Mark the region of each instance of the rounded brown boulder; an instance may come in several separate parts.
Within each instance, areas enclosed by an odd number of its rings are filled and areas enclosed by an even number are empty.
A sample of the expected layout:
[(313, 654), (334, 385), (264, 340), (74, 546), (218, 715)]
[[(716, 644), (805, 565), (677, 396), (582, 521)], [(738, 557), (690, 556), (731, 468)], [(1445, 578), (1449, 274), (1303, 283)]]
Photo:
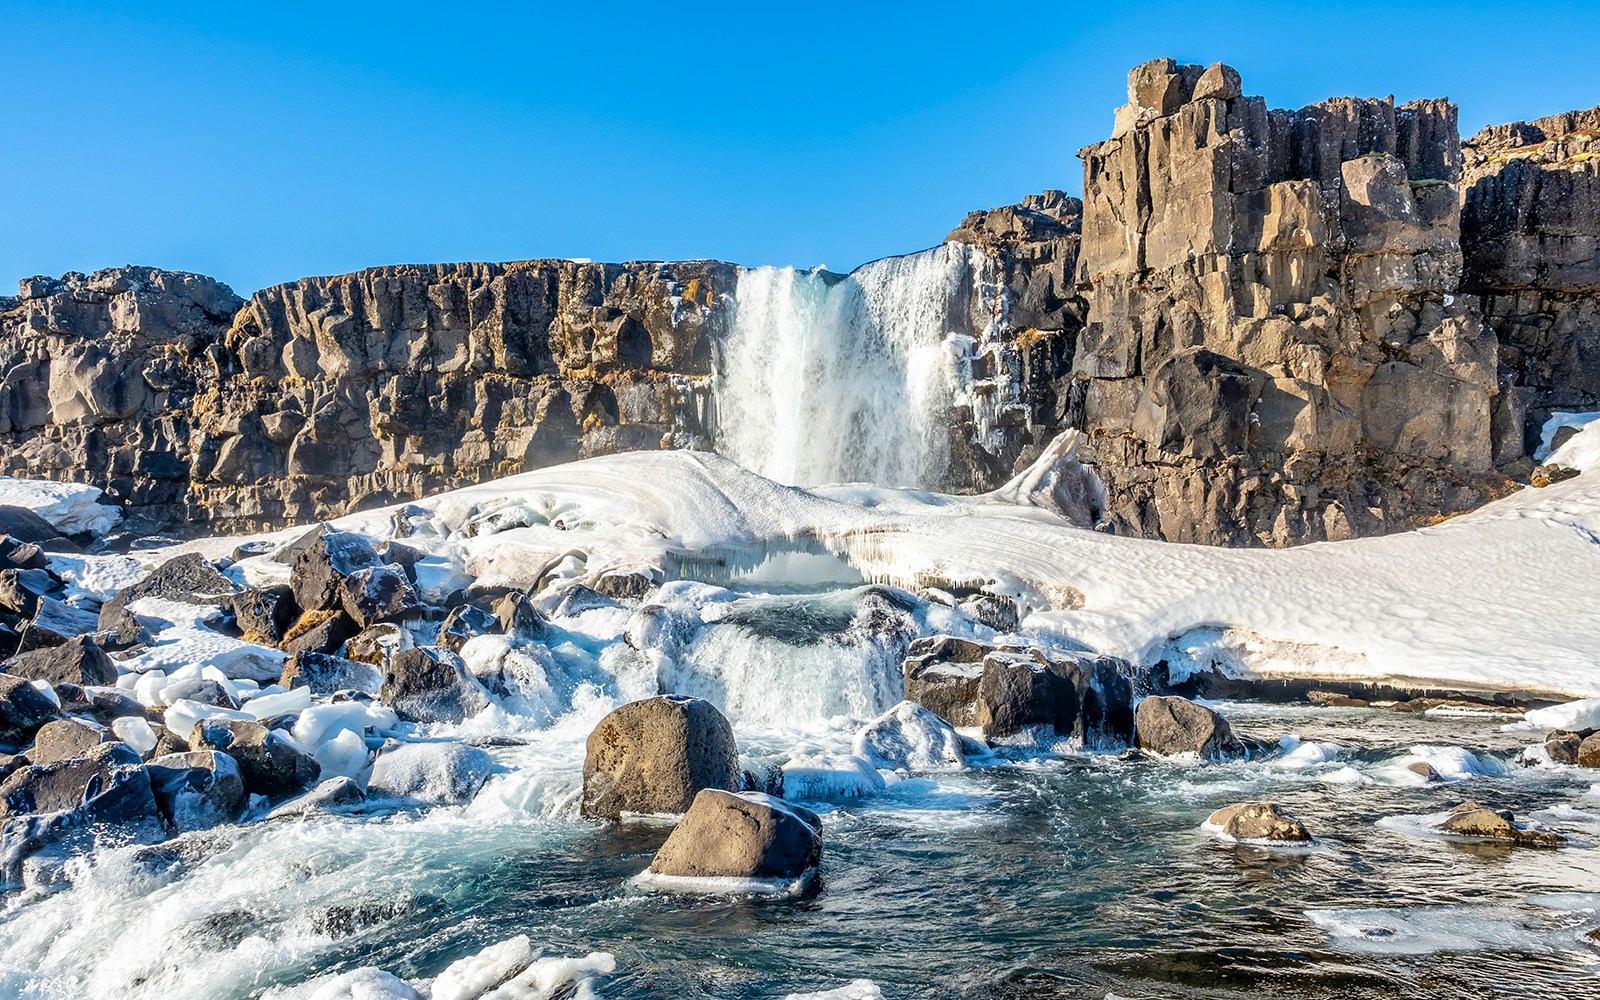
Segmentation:
[(736, 790), (739, 786), (739, 767), (733, 731), (726, 718), (709, 701), (670, 694), (621, 705), (602, 720), (587, 740), (581, 811), (586, 816), (616, 820), (624, 813), (685, 813), (703, 789)]
[(1176, 696), (1153, 696), (1142, 699), (1135, 710), (1134, 724), (1136, 744), (1139, 748), (1163, 755), (1194, 753), (1205, 759), (1216, 760), (1242, 755), (1245, 747), (1235, 736), (1225, 718), (1209, 708)]
[(778, 798), (758, 792), (736, 793), (710, 789), (700, 792), (650, 864), (650, 872), (659, 875), (700, 878), (797, 878), (819, 865), (821, 852), (820, 818), (816, 814)]
[(1275, 803), (1261, 802), (1248, 802), (1234, 804), (1215, 811), (1208, 817), (1205, 826), (1235, 840), (1249, 841), (1310, 842), (1313, 838), (1305, 826), (1297, 819)]

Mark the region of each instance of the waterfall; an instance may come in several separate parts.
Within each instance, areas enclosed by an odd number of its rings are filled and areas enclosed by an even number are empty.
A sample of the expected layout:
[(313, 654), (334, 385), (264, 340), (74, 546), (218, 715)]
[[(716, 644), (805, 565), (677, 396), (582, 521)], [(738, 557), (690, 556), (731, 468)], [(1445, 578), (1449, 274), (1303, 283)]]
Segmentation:
[(986, 254), (965, 244), (948, 244), (919, 253), (871, 262), (844, 276), (824, 270), (764, 267), (742, 270), (737, 281), (732, 321), (717, 353), (715, 391), (717, 451), (766, 476), (791, 486), (856, 481), (898, 486), (938, 487), (949, 468), (952, 409), (966, 398), (974, 353), (996, 330), (1001, 304), (995, 262)]

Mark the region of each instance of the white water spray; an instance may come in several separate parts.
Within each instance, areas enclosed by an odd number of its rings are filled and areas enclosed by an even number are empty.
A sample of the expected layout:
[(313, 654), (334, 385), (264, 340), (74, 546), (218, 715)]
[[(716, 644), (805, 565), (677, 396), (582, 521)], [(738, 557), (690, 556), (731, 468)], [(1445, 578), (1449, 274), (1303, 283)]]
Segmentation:
[(771, 267), (743, 270), (738, 278), (731, 331), (718, 352), (716, 375), (716, 441), (719, 452), (772, 479), (794, 486), (859, 481), (898, 486), (939, 487), (948, 469), (952, 409), (964, 396), (975, 350), (996, 331), (1001, 304), (994, 260), (965, 244), (948, 244), (916, 254), (870, 262), (847, 275)]

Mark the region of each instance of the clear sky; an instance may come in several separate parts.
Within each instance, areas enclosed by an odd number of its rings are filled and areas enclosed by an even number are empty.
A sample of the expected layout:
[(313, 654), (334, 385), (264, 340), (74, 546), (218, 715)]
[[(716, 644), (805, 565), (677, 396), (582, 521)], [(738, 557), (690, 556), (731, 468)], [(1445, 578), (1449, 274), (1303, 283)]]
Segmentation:
[(1461, 105), (1462, 130), (1600, 103), (1594, 40), (1600, 37), (1600, 3), (1176, 3), (1022, 4), (977, 0), (960, 3), (548, 3), (92, 4), (0, 0), (0, 193), (0, 280), (133, 263), (214, 274), (243, 294), (270, 283), (394, 262), (580, 257), (608, 260), (702, 257), (849, 268), (866, 260), (936, 244), (971, 209), (1004, 204), (1046, 187), (1081, 190), (1077, 149), (1107, 135), (1129, 66), (1158, 55), (1238, 67), (1247, 93), (1290, 108), (1335, 95), (1449, 96)]

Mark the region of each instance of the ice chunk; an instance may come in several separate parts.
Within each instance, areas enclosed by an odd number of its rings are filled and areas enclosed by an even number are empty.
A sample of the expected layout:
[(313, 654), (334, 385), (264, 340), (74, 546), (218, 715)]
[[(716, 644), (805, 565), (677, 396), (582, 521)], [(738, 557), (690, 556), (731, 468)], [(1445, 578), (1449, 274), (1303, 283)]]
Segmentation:
[(317, 748), (313, 756), (321, 769), (320, 776), (323, 781), (335, 777), (357, 777), (367, 766), (370, 752), (360, 734), (348, 729), (342, 729)]
[(883, 791), (886, 786), (884, 779), (869, 761), (859, 756), (830, 753), (794, 756), (783, 767), (783, 797), (796, 801), (830, 801), (873, 796)]
[(82, 484), (20, 479), (0, 476), (0, 506), (14, 506), (30, 509), (63, 534), (70, 535), (84, 533), (102, 536), (120, 521), (121, 513), (117, 508), (98, 503), (102, 489)]
[(872, 980), (858, 979), (843, 986), (833, 989), (816, 992), (788, 994), (784, 1000), (883, 1000), (883, 992)]
[(589, 983), (593, 975), (615, 971), (615, 958), (608, 953), (596, 952), (582, 958), (537, 957), (526, 935), (520, 935), (451, 964), (433, 981), (431, 1000), (543, 1000), (560, 995), (571, 995), (577, 1000), (586, 1000), (594, 995)]
[(163, 721), (167, 729), (185, 740), (193, 730), (195, 725), (203, 720), (212, 719), (255, 721), (255, 717), (245, 712), (210, 705), (187, 699), (180, 699), (166, 709)]
[(405, 744), (380, 754), (374, 763), (368, 785), (369, 796), (399, 799), (411, 804), (426, 805), (458, 804), (470, 801), (488, 778), (493, 768), (493, 761), (484, 750), (456, 743)]
[(866, 725), (855, 737), (854, 752), (876, 767), (885, 769), (926, 770), (960, 767), (962, 763), (961, 738), (949, 724), (927, 709), (913, 702), (903, 701)]
[(243, 704), (243, 710), (255, 718), (263, 720), (277, 716), (289, 715), (303, 712), (311, 706), (311, 690), (307, 686), (284, 691), (257, 695)]
[(1600, 728), (1600, 697), (1568, 702), (1526, 712), (1523, 717), (1523, 722), (1540, 729), (1577, 731)]
[(154, 748), (158, 741), (153, 729), (145, 719), (133, 716), (114, 719), (110, 727), (117, 738), (126, 743), (142, 756)]
[(307, 708), (301, 711), (291, 731), (294, 740), (309, 751), (313, 751), (341, 730), (350, 730), (359, 735), (364, 731), (367, 720), (367, 707), (359, 702), (352, 701), (330, 703)]

